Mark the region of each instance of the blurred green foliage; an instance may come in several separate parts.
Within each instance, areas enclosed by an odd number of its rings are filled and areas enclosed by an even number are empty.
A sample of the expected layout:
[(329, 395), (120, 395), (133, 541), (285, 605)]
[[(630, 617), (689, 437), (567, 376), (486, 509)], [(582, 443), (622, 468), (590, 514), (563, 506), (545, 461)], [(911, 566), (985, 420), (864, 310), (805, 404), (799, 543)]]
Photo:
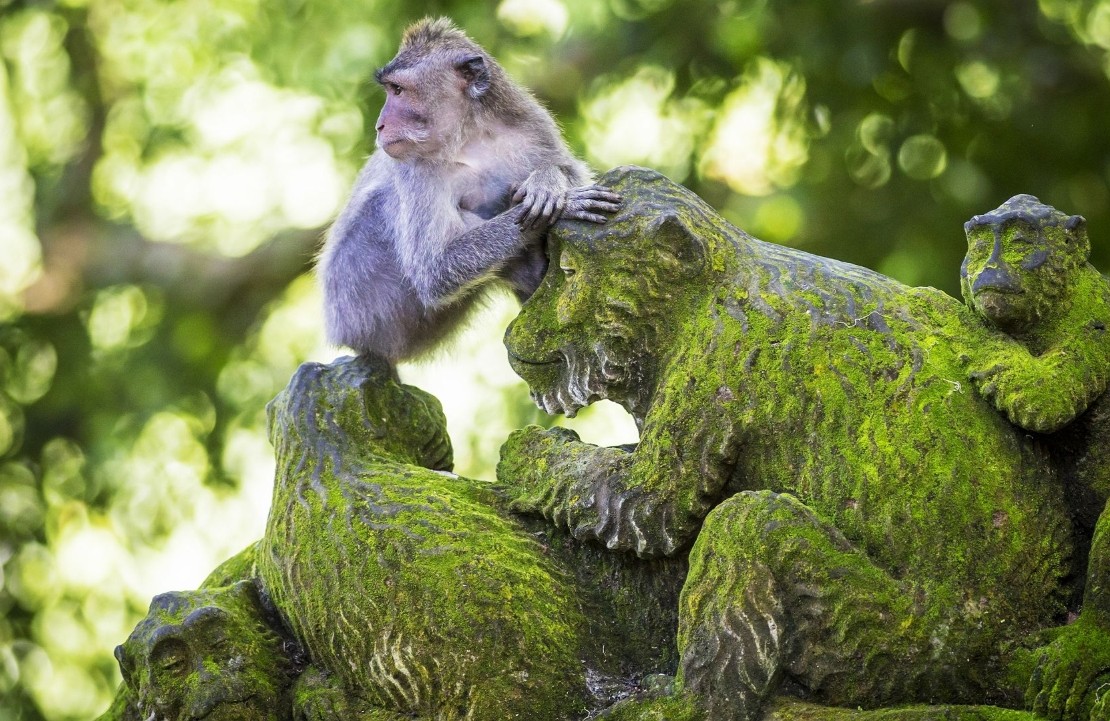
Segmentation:
[[(956, 291), (965, 220), (1022, 191), (1089, 220), (1098, 267), (1110, 265), (1110, 84), (1110, 0), (852, 0), (503, 0), (498, 3), (365, 0), (0, 0), (0, 719), (88, 719), (106, 706), (118, 677), (111, 654), (155, 592), (196, 585), (214, 563), (257, 535), (267, 508), (272, 462), (264, 433), (264, 405), (301, 361), (335, 354), (321, 344), (318, 296), (308, 271), (319, 238), (372, 144), (370, 129), (381, 99), (370, 72), (392, 55), (403, 26), (424, 14), (450, 14), (555, 112), (574, 146), (598, 169), (625, 162), (653, 166), (688, 185), (756, 236), (879, 269), (904, 281)], [(509, 376), (497, 341), (512, 306), (502, 301), (438, 363), (403, 371), (445, 398), (462, 471), (487, 477), (506, 429), (538, 419), (522, 386)]]

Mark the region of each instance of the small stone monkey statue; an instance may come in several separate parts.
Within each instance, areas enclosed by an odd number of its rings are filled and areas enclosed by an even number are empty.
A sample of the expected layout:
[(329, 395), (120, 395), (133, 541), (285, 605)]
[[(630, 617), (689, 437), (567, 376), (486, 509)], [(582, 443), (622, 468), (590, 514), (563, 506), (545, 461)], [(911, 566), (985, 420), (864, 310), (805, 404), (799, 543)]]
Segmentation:
[(975, 216), (964, 225), (969, 248), (961, 269), (961, 288), (968, 306), (991, 325), (1017, 342), (990, 343), (971, 351), (970, 377), (980, 393), (1014, 424), (1030, 431), (1046, 434), (1069, 490), (1079, 529), (1094, 527), (1082, 610), (1076, 623), (1057, 629), (1053, 641), (1035, 652), (1035, 669), (1026, 690), (1026, 702), (1036, 712), (1054, 719), (1110, 718), (1110, 636), (1110, 515), (1102, 510), (1110, 491), (1110, 396), (1105, 392), (1110, 378), (1110, 282), (1087, 261), (1090, 248), (1084, 217), (1064, 214), (1029, 195), (1017, 195), (989, 213)]
[(119, 706), (129, 703), (134, 706), (107, 713), (103, 719), (235, 719), (239, 721), (281, 721), (289, 717), (289, 687), (299, 669), (296, 657), (287, 653), (295, 644), (273, 629), (281, 627), (265, 608), (255, 583), (244, 579), (226, 587), (160, 594), (153, 599), (148, 616), (141, 621), (127, 640), (115, 650), (129, 694), (121, 694)]

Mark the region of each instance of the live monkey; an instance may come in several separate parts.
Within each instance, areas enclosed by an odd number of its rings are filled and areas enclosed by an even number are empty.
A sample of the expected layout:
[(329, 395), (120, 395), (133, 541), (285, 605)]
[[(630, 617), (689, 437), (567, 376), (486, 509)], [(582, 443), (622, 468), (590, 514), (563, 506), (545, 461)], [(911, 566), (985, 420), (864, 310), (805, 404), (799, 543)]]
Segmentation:
[(406, 29), (397, 56), (377, 72), (376, 79), (386, 92), (386, 101), (376, 122), (377, 148), (361, 170), (347, 204), (328, 233), (319, 261), (328, 340), (361, 353), (376, 353), (394, 362), (420, 355), (443, 341), (464, 319), (486, 286), (501, 278), (522, 302), (536, 290), (547, 266), (543, 243), (548, 227), (562, 217), (599, 223), (619, 208), (620, 196), (590, 183), (589, 169), (570, 152), (550, 114), (525, 90), (513, 82), (489, 54), (446, 19), (425, 18)]

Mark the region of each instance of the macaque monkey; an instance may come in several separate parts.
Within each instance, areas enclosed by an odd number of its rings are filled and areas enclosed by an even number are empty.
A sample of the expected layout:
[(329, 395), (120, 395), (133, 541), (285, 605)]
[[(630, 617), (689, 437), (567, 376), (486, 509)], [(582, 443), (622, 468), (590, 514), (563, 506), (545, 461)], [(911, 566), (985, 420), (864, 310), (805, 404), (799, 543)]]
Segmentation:
[(375, 74), (387, 97), (377, 121), (377, 149), (360, 172), (348, 203), (330, 230), (319, 260), (328, 340), (361, 353), (376, 353), (394, 362), (422, 354), (443, 340), (458, 326), (489, 282), (504, 279), (522, 302), (535, 291), (547, 267), (543, 243), (549, 226), (561, 218), (601, 223), (617, 209), (621, 197), (589, 182), (590, 172), (570, 151), (551, 116), (529, 93), (510, 80), (498, 62), (446, 19), (423, 19), (405, 30), (397, 56)]

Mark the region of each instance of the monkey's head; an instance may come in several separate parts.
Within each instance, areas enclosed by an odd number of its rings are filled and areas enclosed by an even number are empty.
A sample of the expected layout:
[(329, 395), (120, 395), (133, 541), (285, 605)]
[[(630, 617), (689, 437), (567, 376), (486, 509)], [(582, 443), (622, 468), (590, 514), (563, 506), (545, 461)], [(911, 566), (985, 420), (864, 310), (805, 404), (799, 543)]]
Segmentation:
[(991, 212), (975, 216), (964, 225), (969, 248), (961, 268), (961, 289), (966, 302), (987, 321), (1004, 332), (1019, 336), (1030, 332), (1060, 303), (1072, 284), (1074, 274), (1087, 260), (1090, 249), (1085, 219), (1077, 215), (1069, 216), (1041, 202), (1031, 195), (1017, 195)]
[(124, 643), (115, 649), (124, 681), (136, 697), (141, 717), (169, 721), (190, 721), (201, 718), (213, 721), (284, 721), (290, 717), (290, 708), (286, 693), (293, 680), (295, 666), (284, 639), (268, 624), (253, 582), (244, 581), (219, 589), (164, 593), (152, 599), (149, 612)]
[(286, 446), (295, 443), (305, 448), (324, 450), (353, 457), (369, 454), (436, 470), (451, 470), (452, 450), (441, 405), (435, 397), (418, 388), (401, 383), (396, 371), (386, 359), (370, 354), (339, 358), (330, 364), (304, 363), (296, 370), (287, 387), (267, 405), (270, 437), (280, 457), (299, 458), (301, 454)]
[(474, 124), (473, 117), (487, 101), (493, 101), (504, 75), (491, 56), (445, 18), (426, 18), (409, 27), (404, 34), (397, 56), (376, 73), (376, 79), (385, 91), (386, 100), (376, 123), (378, 147), (392, 157), (400, 160), (450, 158), (461, 146), (467, 129)]

